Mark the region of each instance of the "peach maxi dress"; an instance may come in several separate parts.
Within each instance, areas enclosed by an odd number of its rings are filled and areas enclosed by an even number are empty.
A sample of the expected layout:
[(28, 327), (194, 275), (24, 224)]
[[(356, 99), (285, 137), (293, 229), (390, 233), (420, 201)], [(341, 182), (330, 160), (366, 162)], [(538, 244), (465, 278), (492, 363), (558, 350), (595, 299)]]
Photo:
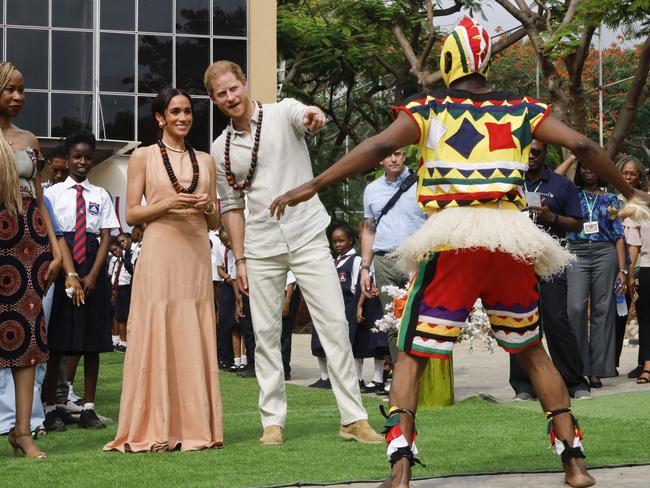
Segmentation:
[[(125, 357), (118, 429), (115, 439), (103, 448), (125, 452), (172, 450), (179, 448), (183, 451), (223, 446), (222, 411), (216, 351), (216, 331), (208, 231), (204, 216), (197, 211), (179, 211), (156, 219), (147, 225), (133, 280), (131, 306), (128, 322), (128, 348)], [(173, 196), (175, 192), (164, 167), (158, 146), (153, 145), (143, 149), (147, 152), (145, 196), (149, 205)], [(180, 184), (185, 187), (189, 186), (192, 174), (189, 156), (168, 151), (172, 166)], [(196, 192), (208, 193), (209, 178), (205, 164), (200, 164), (200, 178)]]

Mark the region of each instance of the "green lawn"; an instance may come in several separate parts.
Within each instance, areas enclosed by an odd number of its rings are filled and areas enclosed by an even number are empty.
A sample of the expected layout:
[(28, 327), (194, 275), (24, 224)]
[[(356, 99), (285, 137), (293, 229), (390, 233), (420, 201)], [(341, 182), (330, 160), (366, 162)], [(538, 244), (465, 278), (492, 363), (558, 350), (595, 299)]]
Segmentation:
[[(280, 446), (259, 446), (256, 441), (261, 431), (257, 407), (257, 386), (254, 380), (239, 378), (225, 372), (221, 377), (225, 416), (225, 449), (198, 452), (144, 453), (138, 454), (102, 453), (101, 447), (115, 435), (116, 423), (101, 431), (85, 431), (73, 427), (63, 433), (52, 433), (38, 443), (49, 455), (43, 462), (29, 462), (12, 458), (8, 442), (1, 438), (0, 451), (1, 486), (75, 487), (118, 486), (161, 486), (252, 487), (307, 482), (330, 482), (352, 480), (379, 480), (388, 473), (384, 445), (363, 445), (338, 439), (338, 412), (331, 392), (288, 385), (289, 413), (285, 444)], [(418, 445), (426, 468), (415, 467), (415, 477), (428, 477), (448, 474), (559, 469), (560, 461), (548, 445), (544, 417), (536, 403), (528, 402), (500, 405), (472, 397), (449, 408), (421, 410), (418, 417)], [(580, 402), (573, 406), (586, 438), (589, 466), (650, 462), (650, 445), (647, 441), (650, 423), (647, 406), (650, 402), (650, 393), (617, 395)], [(97, 405), (99, 413), (117, 420), (123, 355), (113, 353), (102, 356), (101, 377)], [(365, 396), (372, 426), (379, 430), (384, 422), (378, 411), (380, 400), (372, 396)]]

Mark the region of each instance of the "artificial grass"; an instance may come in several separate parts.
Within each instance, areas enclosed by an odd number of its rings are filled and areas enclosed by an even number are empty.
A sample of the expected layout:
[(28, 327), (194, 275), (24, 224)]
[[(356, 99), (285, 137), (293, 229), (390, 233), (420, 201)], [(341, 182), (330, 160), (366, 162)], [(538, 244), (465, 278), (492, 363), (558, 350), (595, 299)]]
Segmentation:
[[(115, 434), (119, 401), (123, 354), (103, 354), (97, 403), (99, 413), (115, 420), (107, 429), (96, 431), (81, 430), (73, 426), (63, 433), (53, 433), (38, 441), (40, 447), (48, 453), (48, 458), (40, 463), (11, 458), (10, 447), (4, 438), (0, 446), (0, 464), (4, 486), (73, 487), (132, 486), (253, 487), (304, 482), (320, 483), (380, 479), (388, 474), (384, 445), (364, 445), (338, 439), (339, 418), (332, 392), (288, 385), (287, 390), (289, 404), (285, 444), (278, 446), (261, 446), (256, 443), (261, 430), (257, 406), (257, 385), (254, 379), (243, 379), (227, 373), (221, 374), (225, 438), (225, 449), (194, 452), (145, 453), (135, 454), (105, 453), (100, 450)], [(447, 408), (420, 410), (418, 417), (418, 445), (422, 460), (428, 467), (414, 467), (414, 477), (427, 477), (465, 473), (560, 470), (560, 461), (549, 446), (545, 430), (545, 419), (536, 402), (497, 404), (474, 397)], [(650, 462), (650, 446), (646, 438), (650, 425), (647, 409), (650, 393), (615, 395), (574, 403), (573, 411), (581, 421), (590, 466)], [(373, 396), (363, 396), (372, 424), (379, 431), (384, 420), (377, 411), (382, 400)]]

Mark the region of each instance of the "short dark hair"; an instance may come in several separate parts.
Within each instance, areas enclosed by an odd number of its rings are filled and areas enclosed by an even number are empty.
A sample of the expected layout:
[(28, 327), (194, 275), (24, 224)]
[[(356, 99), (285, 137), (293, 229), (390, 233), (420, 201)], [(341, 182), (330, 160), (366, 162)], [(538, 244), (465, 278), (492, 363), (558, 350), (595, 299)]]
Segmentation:
[(156, 113), (159, 113), (164, 116), (164, 113), (168, 106), (172, 98), (178, 95), (181, 95), (185, 97), (189, 100), (191, 107), (193, 111), (193, 101), (189, 93), (184, 90), (177, 88), (168, 87), (162, 89), (158, 94), (152, 103), (152, 108), (151, 108), (153, 117), (155, 118)]
[(638, 158), (632, 155), (629, 155), (622, 158), (617, 161), (616, 165), (620, 172), (622, 172), (625, 165), (629, 163), (632, 163), (636, 165), (639, 172), (639, 188), (636, 188), (641, 190), (646, 191), (647, 187), (648, 181), (647, 169), (641, 162)]
[(65, 148), (63, 144), (59, 144), (50, 151), (48, 159), (52, 160), (56, 158), (61, 159), (66, 159), (67, 157), (67, 153)]
[(124, 237), (128, 239), (132, 238), (131, 237), (131, 233), (127, 232), (122, 232), (117, 235), (117, 238)]
[[(584, 187), (584, 181), (581, 174), (581, 169), (583, 165), (581, 161), (578, 160), (575, 173), (574, 180), (574, 184), (579, 188)], [(607, 187), (607, 182), (598, 176), (598, 186), (602, 188), (603, 187)]]
[(346, 223), (340, 223), (333, 226), (331, 232), (330, 237), (337, 230), (342, 231), (348, 238), (352, 240), (353, 246), (356, 242), (356, 234), (352, 227)]
[(93, 153), (96, 149), (96, 139), (93, 133), (88, 131), (82, 130), (83, 131), (78, 131), (69, 136), (65, 139), (64, 144), (65, 155), (68, 156), (75, 145), (84, 143), (89, 145)]

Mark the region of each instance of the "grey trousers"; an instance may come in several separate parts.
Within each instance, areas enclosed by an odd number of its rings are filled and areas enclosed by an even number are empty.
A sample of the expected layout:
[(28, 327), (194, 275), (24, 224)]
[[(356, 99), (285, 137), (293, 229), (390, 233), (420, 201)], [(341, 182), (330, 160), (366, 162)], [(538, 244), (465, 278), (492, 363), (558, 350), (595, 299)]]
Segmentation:
[(576, 337), (582, 358), (585, 376), (609, 377), (615, 374), (616, 353), (615, 348), (615, 324), (616, 310), (614, 288), (618, 267), (618, 261), (615, 246), (609, 242), (594, 242), (592, 243), (575, 243), (570, 245), (570, 249), (578, 259), (567, 271), (568, 293), (567, 313)]
[[(375, 273), (375, 284), (381, 291), (381, 287), (388, 285), (394, 285), (401, 288), (407, 285), (409, 281), (409, 276), (401, 268), (397, 266), (397, 259), (384, 254), (384, 256), (375, 256), (373, 261)], [(396, 362), (397, 355), (398, 351), (397, 346), (397, 331), (391, 330), (387, 335), (390, 353), (393, 362)], [(382, 291), (379, 296), (383, 309), (385, 310), (386, 305), (390, 303), (392, 299), (389, 295)]]

